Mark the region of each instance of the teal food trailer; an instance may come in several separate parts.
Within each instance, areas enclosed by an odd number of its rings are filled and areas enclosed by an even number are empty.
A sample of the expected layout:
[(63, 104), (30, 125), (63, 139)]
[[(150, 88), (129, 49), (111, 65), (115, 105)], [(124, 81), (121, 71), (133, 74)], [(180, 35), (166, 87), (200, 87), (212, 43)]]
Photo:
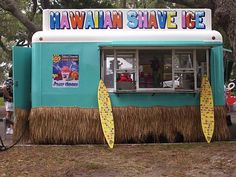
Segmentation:
[(97, 95), (98, 84), (100, 79), (104, 81), (111, 99), (115, 128), (115, 143), (167, 142), (175, 142), (180, 136), (183, 142), (203, 141), (204, 137), (201, 126), (199, 99), (201, 81), (202, 75), (208, 75), (213, 93), (215, 116), (215, 128), (213, 140), (226, 140), (230, 137), (225, 118), (225, 111), (222, 45), (222, 37), (220, 33), (211, 29), (211, 11), (207, 9), (71, 9), (50, 9), (43, 12), (43, 30), (34, 34), (31, 48), (15, 47), (13, 51), (14, 63), (14, 75), (15, 85), (14, 89), (16, 113), (15, 138), (21, 135), (24, 124), (28, 124), (25, 139), (31, 143), (46, 144), (70, 144), (103, 143), (104, 139), (99, 117)]

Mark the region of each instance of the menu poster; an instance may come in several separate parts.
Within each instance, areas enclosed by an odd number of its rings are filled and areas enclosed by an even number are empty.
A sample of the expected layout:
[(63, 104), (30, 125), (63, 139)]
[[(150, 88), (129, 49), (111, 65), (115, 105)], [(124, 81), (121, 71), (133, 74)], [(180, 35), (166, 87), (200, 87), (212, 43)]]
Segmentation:
[(56, 54), (54, 54), (52, 58), (53, 62), (52, 79), (52, 87), (57, 88), (75, 88), (79, 87), (79, 55), (61, 54), (62, 55)]

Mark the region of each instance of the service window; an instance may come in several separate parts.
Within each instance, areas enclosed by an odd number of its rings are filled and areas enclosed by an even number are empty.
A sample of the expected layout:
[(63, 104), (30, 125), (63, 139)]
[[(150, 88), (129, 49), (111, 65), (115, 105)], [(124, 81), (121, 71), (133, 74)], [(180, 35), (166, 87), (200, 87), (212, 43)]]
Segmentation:
[(192, 50), (186, 51), (188, 50), (174, 50), (174, 58), (173, 56), (174, 64), (174, 69), (173, 67), (174, 74), (174, 78), (176, 82), (178, 82), (179, 83), (175, 85), (175, 89), (188, 90), (194, 90), (195, 86), (194, 79), (194, 74), (195, 72), (193, 54), (194, 56), (194, 51)]
[(103, 63), (104, 68), (103, 72), (104, 78), (104, 82), (107, 88), (114, 88), (114, 61), (115, 63), (114, 56), (114, 50), (104, 50), (103, 57), (104, 58)]
[(203, 75), (209, 75), (209, 51), (207, 50), (201, 49), (197, 49), (196, 52), (196, 65), (197, 81), (197, 88), (200, 88), (201, 84), (201, 79)]
[(136, 51), (121, 51), (117, 50), (119, 51), (115, 51), (116, 57), (116, 90), (119, 91), (129, 91), (136, 90), (136, 60), (137, 62), (136, 55)]
[(173, 87), (172, 72), (172, 51), (170, 50), (139, 50), (139, 86), (140, 90), (156, 90), (160, 89), (171, 88)]
[(201, 79), (204, 74), (209, 75), (209, 53), (208, 49), (189, 49), (177, 48), (173, 49), (151, 48), (146, 48), (141, 48), (123, 49), (102, 49), (101, 71), (102, 75), (101, 76), (105, 83), (105, 84), (109, 91), (114, 92), (162, 92), (160, 91), (182, 92), (197, 91), (200, 87)]

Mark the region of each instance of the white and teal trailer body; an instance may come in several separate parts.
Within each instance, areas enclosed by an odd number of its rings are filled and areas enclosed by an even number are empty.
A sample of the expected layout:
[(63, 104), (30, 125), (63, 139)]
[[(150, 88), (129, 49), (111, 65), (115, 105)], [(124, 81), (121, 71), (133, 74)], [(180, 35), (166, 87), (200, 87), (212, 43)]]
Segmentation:
[[(99, 80), (103, 78), (110, 95), (114, 113), (117, 142), (127, 142), (132, 140), (136, 142), (143, 141), (150, 136), (154, 136), (154, 141), (158, 141), (160, 135), (166, 136), (169, 141), (173, 141), (175, 134), (179, 133), (183, 135), (185, 141), (194, 141), (201, 140), (203, 136), (200, 128), (199, 107), (199, 94), (201, 78), (205, 74), (209, 76), (213, 93), (215, 109), (219, 112), (216, 116), (218, 123), (222, 124), (224, 104), (223, 51), (222, 37), (220, 33), (211, 29), (211, 11), (207, 9), (118, 9), (95, 10), (66, 9), (61, 10), (53, 9), (44, 11), (43, 18), (43, 30), (34, 34), (32, 41), (32, 49), (14, 47), (14, 60), (16, 64), (19, 59), (21, 50), (31, 50), (32, 55), (28, 57), (33, 66), (30, 65), (31, 87), (26, 89), (31, 89), (31, 102), (24, 100), (16, 101), (16, 108), (24, 108), (24, 103), (28, 102), (31, 109), (31, 114), (37, 115), (32, 121), (32, 133), (34, 142), (62, 143), (101, 142), (97, 98), (97, 91)], [(62, 125), (51, 131), (38, 134), (39, 132), (34, 124), (42, 121), (52, 129), (53, 122), (63, 119), (59, 114), (60, 110), (66, 111), (62, 113), (69, 120), (84, 124), (84, 117), (88, 117), (93, 112), (91, 120), (98, 123), (86, 123), (87, 129), (84, 133), (71, 132), (66, 135), (75, 138), (67, 138), (62, 133), (55, 137)], [(214, 139), (225, 139), (229, 136), (224, 134), (226, 127), (220, 125)], [(15, 77), (19, 86), (23, 84), (18, 78), (20, 74), (19, 67), (15, 65)], [(54, 117), (51, 119), (42, 116), (40, 111)], [(21, 88), (15, 86), (15, 94), (22, 92)], [(183, 127), (188, 127), (193, 133), (187, 134)], [(85, 134), (92, 130), (93, 138)], [(81, 125), (72, 125), (74, 130)], [(177, 118), (180, 125), (175, 125)], [(43, 139), (46, 135), (51, 138)], [(76, 117), (76, 112), (81, 116)], [(67, 129), (71, 122), (68, 121)], [(198, 128), (194, 128), (196, 123)]]

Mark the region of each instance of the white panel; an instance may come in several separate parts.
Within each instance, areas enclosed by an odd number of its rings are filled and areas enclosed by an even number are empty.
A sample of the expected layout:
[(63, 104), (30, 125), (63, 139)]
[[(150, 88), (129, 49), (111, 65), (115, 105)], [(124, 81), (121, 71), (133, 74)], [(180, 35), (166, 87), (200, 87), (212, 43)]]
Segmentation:
[[(181, 41), (201, 41), (208, 42), (222, 42), (222, 37), (220, 33), (216, 31), (206, 30), (200, 32), (198, 31), (171, 31), (167, 30), (163, 31), (155, 31), (151, 30), (141, 31), (143, 30), (137, 31), (130, 31), (122, 32), (118, 30), (111, 30), (104, 32), (98, 30), (92, 31), (94, 30), (86, 31), (82, 30), (82, 31), (41, 31), (34, 34), (32, 41), (35, 42), (115, 42), (114, 43), (121, 41), (136, 41), (140, 42), (145, 41), (174, 41), (172, 42)], [(173, 42), (173, 46), (175, 45)]]

